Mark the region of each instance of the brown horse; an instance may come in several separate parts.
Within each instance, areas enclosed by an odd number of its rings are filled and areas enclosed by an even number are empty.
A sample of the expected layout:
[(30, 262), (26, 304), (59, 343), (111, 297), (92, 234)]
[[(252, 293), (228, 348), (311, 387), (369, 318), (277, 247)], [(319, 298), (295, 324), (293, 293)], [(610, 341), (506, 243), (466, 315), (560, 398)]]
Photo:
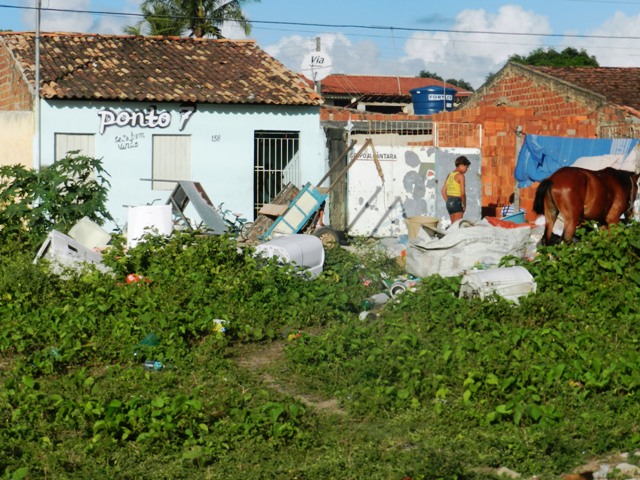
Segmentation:
[(545, 215), (546, 222), (545, 235), (545, 243), (550, 245), (555, 223), (559, 215), (564, 223), (563, 240), (569, 243), (573, 238), (578, 224), (585, 220), (594, 220), (603, 225), (618, 224), (623, 213), (626, 219), (632, 218), (633, 204), (638, 188), (638, 174), (611, 168), (595, 171), (574, 167), (563, 167), (539, 184), (533, 206), (536, 213)]

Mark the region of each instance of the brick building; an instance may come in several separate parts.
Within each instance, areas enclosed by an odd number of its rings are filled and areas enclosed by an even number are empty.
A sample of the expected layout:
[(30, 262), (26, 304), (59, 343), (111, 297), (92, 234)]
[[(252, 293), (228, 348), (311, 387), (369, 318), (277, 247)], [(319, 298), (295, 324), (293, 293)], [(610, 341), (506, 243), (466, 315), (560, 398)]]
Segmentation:
[[(638, 138), (640, 134), (640, 68), (546, 67), (533, 67), (509, 62), (493, 78), (470, 97), (461, 110), (445, 114), (449, 121), (479, 123), (483, 125), (482, 158), (482, 202), (488, 213), (495, 206), (505, 204), (515, 185), (513, 174), (517, 160), (518, 140), (516, 129), (521, 126), (523, 135), (530, 134), (565, 137), (596, 138), (612, 138), (619, 137)], [(533, 220), (532, 206), (537, 184), (520, 191), (521, 204), (528, 212), (527, 217)]]

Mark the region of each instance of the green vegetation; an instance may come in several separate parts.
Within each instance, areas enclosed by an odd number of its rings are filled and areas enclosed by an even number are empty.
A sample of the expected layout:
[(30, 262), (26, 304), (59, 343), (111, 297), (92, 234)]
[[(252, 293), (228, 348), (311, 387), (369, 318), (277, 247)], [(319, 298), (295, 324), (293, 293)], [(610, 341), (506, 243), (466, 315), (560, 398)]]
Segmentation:
[[(525, 56), (517, 54), (511, 55), (508, 60), (509, 61), (526, 65), (539, 66), (566, 67), (599, 67), (599, 64), (595, 56), (591, 55), (584, 49), (578, 50), (572, 47), (568, 47), (559, 52), (553, 48), (549, 47), (547, 48), (539, 48), (534, 50)], [(497, 73), (491, 72), (485, 76), (485, 84), (491, 82)]]
[[(471, 92), (475, 91), (471, 84), (463, 79), (454, 79), (452, 78), (445, 81), (450, 84), (458, 87)], [(422, 78), (429, 78), (444, 81), (442, 77), (436, 73), (428, 71), (421, 70), (418, 76)]]
[(112, 218), (106, 208), (106, 202), (110, 185), (100, 159), (78, 154), (78, 151), (71, 151), (63, 158), (39, 171), (18, 165), (0, 167), (0, 231), (5, 242), (10, 237), (33, 246), (44, 239), (50, 230), (55, 229), (66, 231), (85, 215), (100, 225)]
[[(497, 467), (505, 466), (528, 477), (555, 478), (597, 455), (639, 449), (640, 386), (638, 321), (640, 317), (640, 225), (635, 223), (605, 231), (583, 228), (578, 244), (543, 248), (534, 262), (522, 262), (533, 274), (539, 290), (516, 305), (498, 297), (485, 300), (458, 298), (460, 278), (429, 277), (365, 320), (359, 318), (361, 301), (381, 289), (380, 272), (398, 275), (397, 265), (369, 248), (363, 257), (340, 248), (328, 250), (324, 272), (313, 281), (274, 261), (253, 257), (250, 246), (240, 249), (232, 237), (178, 233), (169, 238), (153, 237), (126, 252), (119, 238), (104, 258), (113, 275), (88, 270), (55, 277), (15, 235), (0, 237), (0, 383), (0, 474), (5, 478), (98, 479), (287, 478), (310, 479), (488, 479)], [(149, 282), (125, 282), (130, 273), (142, 274)], [(146, 370), (144, 361), (161, 362), (160, 370)]]
[(515, 54), (509, 57), (509, 61), (527, 65), (540, 66), (567, 67), (599, 67), (599, 64), (595, 56), (589, 55), (585, 49), (578, 50), (572, 47), (568, 47), (559, 52), (554, 49), (550, 48), (539, 48), (533, 51), (526, 56)]

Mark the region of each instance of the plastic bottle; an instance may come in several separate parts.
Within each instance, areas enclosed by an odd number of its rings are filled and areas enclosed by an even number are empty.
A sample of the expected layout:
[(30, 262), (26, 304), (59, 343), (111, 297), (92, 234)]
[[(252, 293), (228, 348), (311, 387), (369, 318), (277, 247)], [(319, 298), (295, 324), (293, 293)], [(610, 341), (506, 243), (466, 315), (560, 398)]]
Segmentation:
[(373, 307), (381, 305), (386, 303), (390, 298), (388, 294), (384, 293), (380, 293), (373, 295), (365, 300), (362, 305), (364, 310), (368, 310)]
[(364, 311), (359, 314), (359, 319), (365, 321), (363, 320), (368, 320), (377, 319), (379, 315), (376, 313), (375, 313), (368, 311)]
[(144, 362), (144, 367), (146, 370), (157, 371), (161, 370), (164, 366), (161, 362), (157, 361), (148, 360)]

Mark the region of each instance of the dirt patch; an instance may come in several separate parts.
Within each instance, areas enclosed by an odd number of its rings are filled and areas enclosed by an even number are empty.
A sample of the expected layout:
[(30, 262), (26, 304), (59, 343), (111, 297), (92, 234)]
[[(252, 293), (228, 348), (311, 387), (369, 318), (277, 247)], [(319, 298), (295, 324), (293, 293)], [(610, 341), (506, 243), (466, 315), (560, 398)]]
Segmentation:
[(252, 346), (239, 350), (236, 362), (240, 367), (253, 371), (265, 369), (272, 365), (280, 362), (284, 360), (284, 343), (280, 342), (274, 342), (268, 345), (256, 347)]
[(278, 392), (296, 399), (306, 406), (326, 414), (345, 415), (345, 411), (339, 407), (338, 399), (324, 399), (298, 391), (290, 384), (278, 381), (273, 375), (266, 371), (272, 367), (284, 361), (284, 342), (275, 342), (256, 349), (254, 345), (251, 349), (245, 349), (240, 351), (236, 360), (239, 367), (250, 371), (257, 375), (262, 382), (269, 388)]

